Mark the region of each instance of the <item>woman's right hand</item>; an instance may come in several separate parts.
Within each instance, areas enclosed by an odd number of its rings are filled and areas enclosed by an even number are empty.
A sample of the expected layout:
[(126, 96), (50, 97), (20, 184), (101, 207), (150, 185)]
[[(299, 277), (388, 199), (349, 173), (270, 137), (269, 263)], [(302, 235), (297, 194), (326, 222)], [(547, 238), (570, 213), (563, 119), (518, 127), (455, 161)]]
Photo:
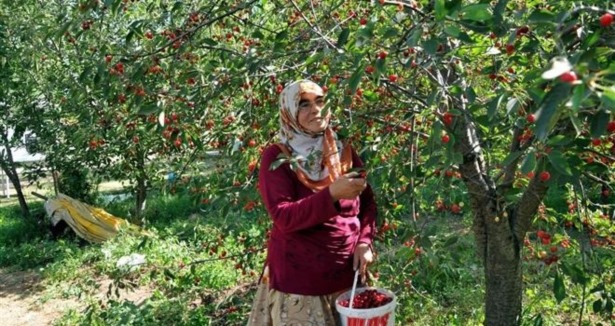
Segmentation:
[(351, 199), (355, 198), (360, 195), (363, 190), (367, 187), (367, 181), (363, 178), (361, 178), (359, 174), (355, 172), (352, 172), (347, 174), (343, 175), (333, 182), (329, 187), (329, 191), (334, 201), (341, 199)]

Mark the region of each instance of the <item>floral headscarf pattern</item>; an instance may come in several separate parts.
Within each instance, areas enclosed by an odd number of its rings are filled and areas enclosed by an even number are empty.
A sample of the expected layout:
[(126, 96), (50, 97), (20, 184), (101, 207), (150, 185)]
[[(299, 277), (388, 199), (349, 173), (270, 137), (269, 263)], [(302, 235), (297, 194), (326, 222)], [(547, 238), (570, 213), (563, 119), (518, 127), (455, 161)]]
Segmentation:
[[(298, 161), (298, 169), (297, 173), (301, 181), (314, 190), (319, 190), (327, 186), (344, 172), (348, 166), (349, 155), (341, 155), (350, 150), (349, 146), (345, 151), (342, 142), (338, 140), (334, 131), (328, 125), (324, 132), (316, 134), (307, 131), (298, 123), (299, 103), (302, 94), (311, 93), (320, 96), (324, 95), (322, 88), (314, 82), (307, 80), (299, 80), (285, 87), (280, 96), (280, 140), (290, 151), (290, 155)], [(328, 122), (330, 118), (330, 111), (325, 116)]]

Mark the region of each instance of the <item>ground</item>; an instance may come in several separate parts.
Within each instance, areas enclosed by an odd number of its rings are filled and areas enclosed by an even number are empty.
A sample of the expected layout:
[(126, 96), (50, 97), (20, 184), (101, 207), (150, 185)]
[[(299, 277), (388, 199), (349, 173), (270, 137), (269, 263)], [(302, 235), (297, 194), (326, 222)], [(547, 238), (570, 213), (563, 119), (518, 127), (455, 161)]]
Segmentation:
[[(50, 325), (70, 309), (83, 310), (87, 304), (74, 297), (69, 299), (49, 298), (49, 294), (40, 274), (35, 271), (10, 271), (6, 269), (0, 269), (0, 323), (4, 326)], [(137, 289), (133, 292), (121, 293), (121, 298), (139, 303), (151, 295), (151, 289)], [(48, 184), (40, 188), (33, 185), (24, 188), (24, 193), (28, 202), (41, 200), (31, 195), (33, 190), (48, 196), (54, 195)], [(95, 296), (104, 298), (111, 280), (107, 279), (99, 279)], [(99, 185), (99, 191), (116, 191), (122, 188), (121, 182), (108, 182)], [(13, 193), (11, 198), (0, 198), (0, 205), (13, 205), (19, 203)]]
[[(74, 297), (69, 299), (61, 299), (57, 298), (47, 299), (48, 294), (39, 274), (34, 271), (9, 271), (5, 269), (0, 269), (0, 311), (1, 325), (6, 326), (53, 325), (53, 322), (70, 309), (80, 311), (86, 308), (86, 303)], [(133, 291), (120, 292), (120, 299), (131, 301), (138, 305), (151, 296), (151, 289), (145, 288), (138, 288)], [(100, 279), (94, 296), (104, 299), (111, 280)]]

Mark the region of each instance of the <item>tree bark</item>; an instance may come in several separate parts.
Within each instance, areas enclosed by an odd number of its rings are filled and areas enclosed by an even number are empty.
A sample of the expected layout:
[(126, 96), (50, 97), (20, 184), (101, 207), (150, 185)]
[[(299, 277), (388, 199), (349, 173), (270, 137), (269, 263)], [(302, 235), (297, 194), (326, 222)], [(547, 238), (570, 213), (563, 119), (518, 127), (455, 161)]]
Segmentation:
[(523, 290), (521, 256), (521, 249), (513, 234), (507, 219), (502, 215), (499, 219), (487, 222), (487, 254), (484, 265), (486, 285), (485, 308), (485, 325), (519, 325), (521, 321), (522, 303)]
[(145, 169), (145, 163), (144, 158), (145, 154), (140, 150), (140, 147), (137, 147), (137, 174), (137, 183), (135, 191), (136, 211), (135, 209), (137, 221), (141, 218), (142, 213), (147, 194), (147, 177)]
[(536, 177), (531, 181), (518, 203), (506, 202), (502, 193), (511, 187), (512, 180), (506, 180), (499, 188), (489, 175), (482, 153), (482, 149), (474, 123), (466, 118), (460, 116), (456, 131), (458, 141), (454, 149), (463, 155), (463, 162), (459, 167), (469, 194), (472, 210), (474, 214), (473, 225), (478, 256), (483, 260), (486, 285), (485, 306), (485, 325), (519, 325), (521, 321), (523, 289), (521, 255), (521, 251), (525, 235), (531, 225), (531, 221), (548, 189), (547, 185)]
[(29, 208), (24, 196), (18, 175), (14, 160), (13, 159), (11, 148), (8, 137), (5, 133), (1, 133), (2, 142), (5, 148), (6, 154), (6, 160), (2, 157), (0, 157), (0, 166), (7, 176), (15, 188), (21, 211), (24, 218), (30, 218), (30, 213)]

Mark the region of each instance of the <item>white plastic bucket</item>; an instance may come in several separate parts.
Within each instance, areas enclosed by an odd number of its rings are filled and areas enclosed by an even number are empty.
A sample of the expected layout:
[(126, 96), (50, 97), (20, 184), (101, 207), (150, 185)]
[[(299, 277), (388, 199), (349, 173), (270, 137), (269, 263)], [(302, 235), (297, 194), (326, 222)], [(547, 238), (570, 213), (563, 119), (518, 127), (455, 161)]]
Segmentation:
[(369, 289), (374, 289), (392, 298), (392, 301), (380, 307), (364, 309), (352, 309), (340, 305), (341, 301), (350, 299), (351, 290), (343, 293), (336, 299), (336, 308), (340, 316), (342, 326), (395, 326), (395, 316), (396, 298), (395, 294), (387, 290), (379, 288), (357, 288), (355, 291), (355, 296)]

